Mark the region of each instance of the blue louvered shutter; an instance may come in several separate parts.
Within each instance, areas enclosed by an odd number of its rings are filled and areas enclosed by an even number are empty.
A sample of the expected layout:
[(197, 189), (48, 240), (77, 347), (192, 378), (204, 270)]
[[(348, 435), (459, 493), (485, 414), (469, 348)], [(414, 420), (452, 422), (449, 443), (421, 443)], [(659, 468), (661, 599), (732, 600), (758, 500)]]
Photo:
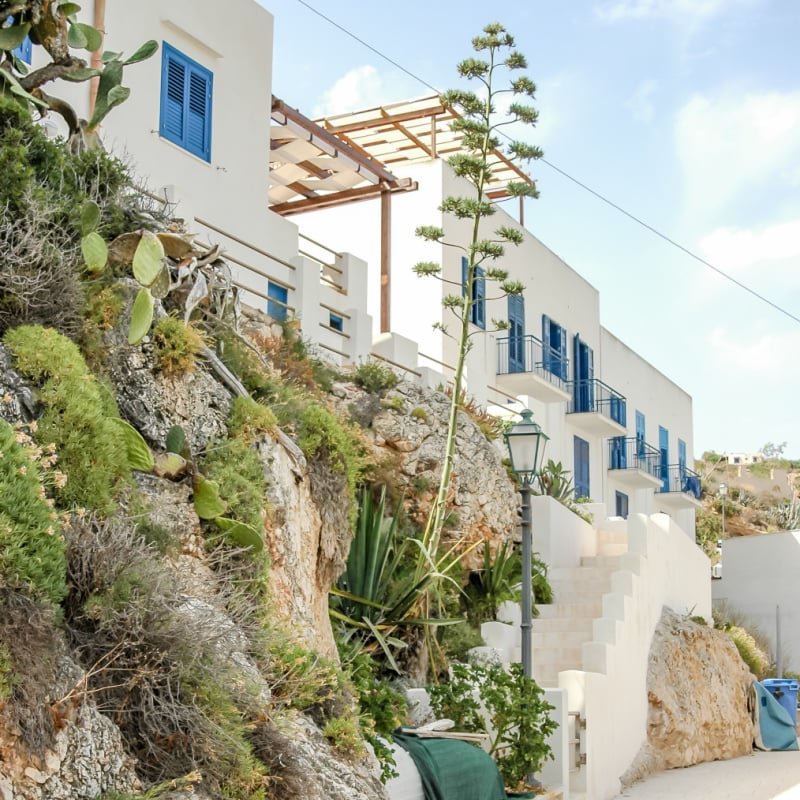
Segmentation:
[(484, 272), (482, 268), (476, 266), (473, 284), (473, 293), (472, 322), (478, 327), (485, 329), (486, 323), (486, 319), (485, 300), (486, 296)]
[(165, 42), (163, 48), (160, 135), (205, 160), (210, 161), (211, 129), (212, 73)]
[(211, 91), (211, 75), (202, 73), (190, 66), (188, 86), (187, 137), (187, 149), (206, 160), (210, 160)]

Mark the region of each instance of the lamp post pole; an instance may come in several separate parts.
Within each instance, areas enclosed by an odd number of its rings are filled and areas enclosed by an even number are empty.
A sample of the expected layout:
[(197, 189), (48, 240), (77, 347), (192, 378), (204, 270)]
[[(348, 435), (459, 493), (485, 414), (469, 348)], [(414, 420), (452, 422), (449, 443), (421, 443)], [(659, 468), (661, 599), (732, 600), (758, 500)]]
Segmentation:
[(521, 487), (521, 531), (522, 535), (521, 550), (522, 584), (521, 615), (521, 649), (523, 673), (528, 678), (533, 678), (532, 649), (532, 527), (531, 502), (531, 490), (529, 482), (523, 481)]

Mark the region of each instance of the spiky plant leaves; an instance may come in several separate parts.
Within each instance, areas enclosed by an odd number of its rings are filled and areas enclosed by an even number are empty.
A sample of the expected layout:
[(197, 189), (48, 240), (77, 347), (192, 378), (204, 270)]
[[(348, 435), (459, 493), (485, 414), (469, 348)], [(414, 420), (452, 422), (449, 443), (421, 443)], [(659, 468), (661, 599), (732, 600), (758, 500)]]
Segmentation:
[(132, 266), (134, 277), (143, 287), (149, 287), (158, 277), (163, 265), (164, 251), (163, 246), (154, 233), (144, 230), (134, 253)]
[(134, 301), (131, 315), (131, 319), (128, 332), (128, 343), (132, 345), (137, 343), (143, 339), (150, 329), (153, 318), (153, 298), (150, 292), (147, 288), (141, 288)]
[(96, 231), (92, 231), (81, 239), (81, 249), (85, 265), (88, 271), (94, 273), (101, 272), (106, 266), (108, 259), (108, 248), (106, 243)]
[(180, 425), (175, 425), (170, 428), (166, 436), (165, 447), (167, 452), (182, 455), (186, 444), (186, 435), (184, 430)]
[(155, 457), (155, 464), (153, 468), (153, 475), (170, 480), (174, 480), (183, 476), (187, 472), (188, 466), (187, 460), (180, 455), (172, 452), (157, 454)]
[(193, 488), (193, 493), (195, 509), (198, 515), (201, 519), (208, 520), (214, 519), (221, 516), (226, 510), (226, 505), (220, 498), (218, 485), (213, 481), (207, 479), (200, 475), (196, 475)]
[(132, 470), (148, 473), (152, 471), (155, 463), (153, 453), (139, 432), (128, 422), (120, 418), (114, 418), (110, 420), (119, 428), (125, 447), (129, 466)]
[(101, 212), (99, 206), (93, 201), (87, 201), (81, 208), (80, 230), (82, 236), (86, 236), (90, 233), (96, 230), (100, 220)]
[(226, 517), (219, 516), (215, 518), (216, 524), (224, 533), (227, 538), (233, 542), (243, 547), (251, 548), (254, 553), (262, 552), (264, 545), (263, 538), (256, 529), (249, 525)]

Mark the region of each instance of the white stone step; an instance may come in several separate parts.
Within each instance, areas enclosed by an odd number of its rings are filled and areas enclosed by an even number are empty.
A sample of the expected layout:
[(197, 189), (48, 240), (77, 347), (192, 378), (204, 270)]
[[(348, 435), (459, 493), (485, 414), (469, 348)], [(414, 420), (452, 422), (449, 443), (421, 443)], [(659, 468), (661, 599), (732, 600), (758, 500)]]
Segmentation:
[(593, 618), (588, 618), (569, 617), (567, 618), (553, 618), (549, 619), (539, 618), (534, 619), (532, 623), (532, 629), (535, 635), (539, 633), (576, 632), (592, 633)]
[(610, 580), (610, 576), (618, 567), (611, 565), (583, 565), (578, 567), (563, 567), (550, 569), (548, 573), (548, 579), (551, 585), (555, 583), (561, 583), (565, 581), (586, 581), (606, 579)]
[(555, 598), (558, 604), (590, 604), (594, 601), (601, 602), (602, 596), (610, 591), (610, 583), (602, 587), (595, 587), (588, 589), (580, 588), (566, 589), (555, 592)]
[(569, 592), (580, 591), (586, 593), (594, 593), (598, 595), (602, 595), (608, 591), (611, 585), (611, 575), (610, 571), (607, 575), (597, 575), (593, 570), (590, 578), (589, 574), (584, 580), (559, 580), (551, 582), (551, 587), (557, 600), (564, 592)]
[(579, 669), (582, 664), (582, 647), (580, 646), (554, 648), (550, 647), (545, 649), (541, 648), (537, 649), (534, 645), (534, 650), (533, 655), (534, 665), (538, 664), (544, 666), (557, 666), (561, 669)]
[(598, 533), (597, 540), (598, 544), (627, 544), (628, 540), (628, 536), (627, 531), (621, 530), (617, 531), (601, 530)]
[(625, 555), (628, 551), (627, 543), (598, 543), (597, 552), (598, 550), (598, 555), (605, 557)]
[(592, 631), (584, 632), (585, 631), (570, 632), (556, 632), (542, 633), (534, 631), (532, 638), (534, 651), (541, 650), (555, 649), (559, 650), (569, 648), (580, 648), (584, 642), (589, 641), (592, 637)]
[(602, 615), (602, 598), (597, 597), (588, 602), (572, 603), (566, 603), (558, 602), (547, 605), (538, 605), (539, 619), (594, 619)]
[(588, 567), (597, 567), (609, 569), (613, 572), (621, 567), (622, 555), (608, 556), (598, 555), (600, 556), (586, 557), (581, 557), (581, 565)]

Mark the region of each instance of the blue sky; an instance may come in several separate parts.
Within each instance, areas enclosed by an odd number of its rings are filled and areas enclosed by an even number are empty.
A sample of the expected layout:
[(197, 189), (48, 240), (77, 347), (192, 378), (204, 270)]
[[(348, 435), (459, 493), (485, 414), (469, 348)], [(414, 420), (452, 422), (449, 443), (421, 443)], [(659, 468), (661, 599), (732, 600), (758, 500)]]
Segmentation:
[[(547, 160), (796, 315), (800, 312), (800, 1), (780, 0), (522, 0), (489, 6), (466, 0), (411, 0), (390, 4), (351, 0), (309, 0), (309, 4), (433, 85), (444, 89), (456, 85), (455, 63), (471, 53), (470, 40), (487, 21), (501, 21), (515, 37), (538, 87), (539, 126), (527, 137), (544, 148)], [(525, 211), (529, 229), (600, 290), (602, 323), (694, 396), (696, 450), (757, 450), (767, 441), (788, 441), (787, 455), (800, 458), (799, 372), (800, 324), (743, 292), (540, 162), (530, 168), (542, 193)], [(260, 0), (275, 16), (274, 93), (309, 115), (341, 112), (430, 94), (428, 89), (305, 8), (298, 0)]]

